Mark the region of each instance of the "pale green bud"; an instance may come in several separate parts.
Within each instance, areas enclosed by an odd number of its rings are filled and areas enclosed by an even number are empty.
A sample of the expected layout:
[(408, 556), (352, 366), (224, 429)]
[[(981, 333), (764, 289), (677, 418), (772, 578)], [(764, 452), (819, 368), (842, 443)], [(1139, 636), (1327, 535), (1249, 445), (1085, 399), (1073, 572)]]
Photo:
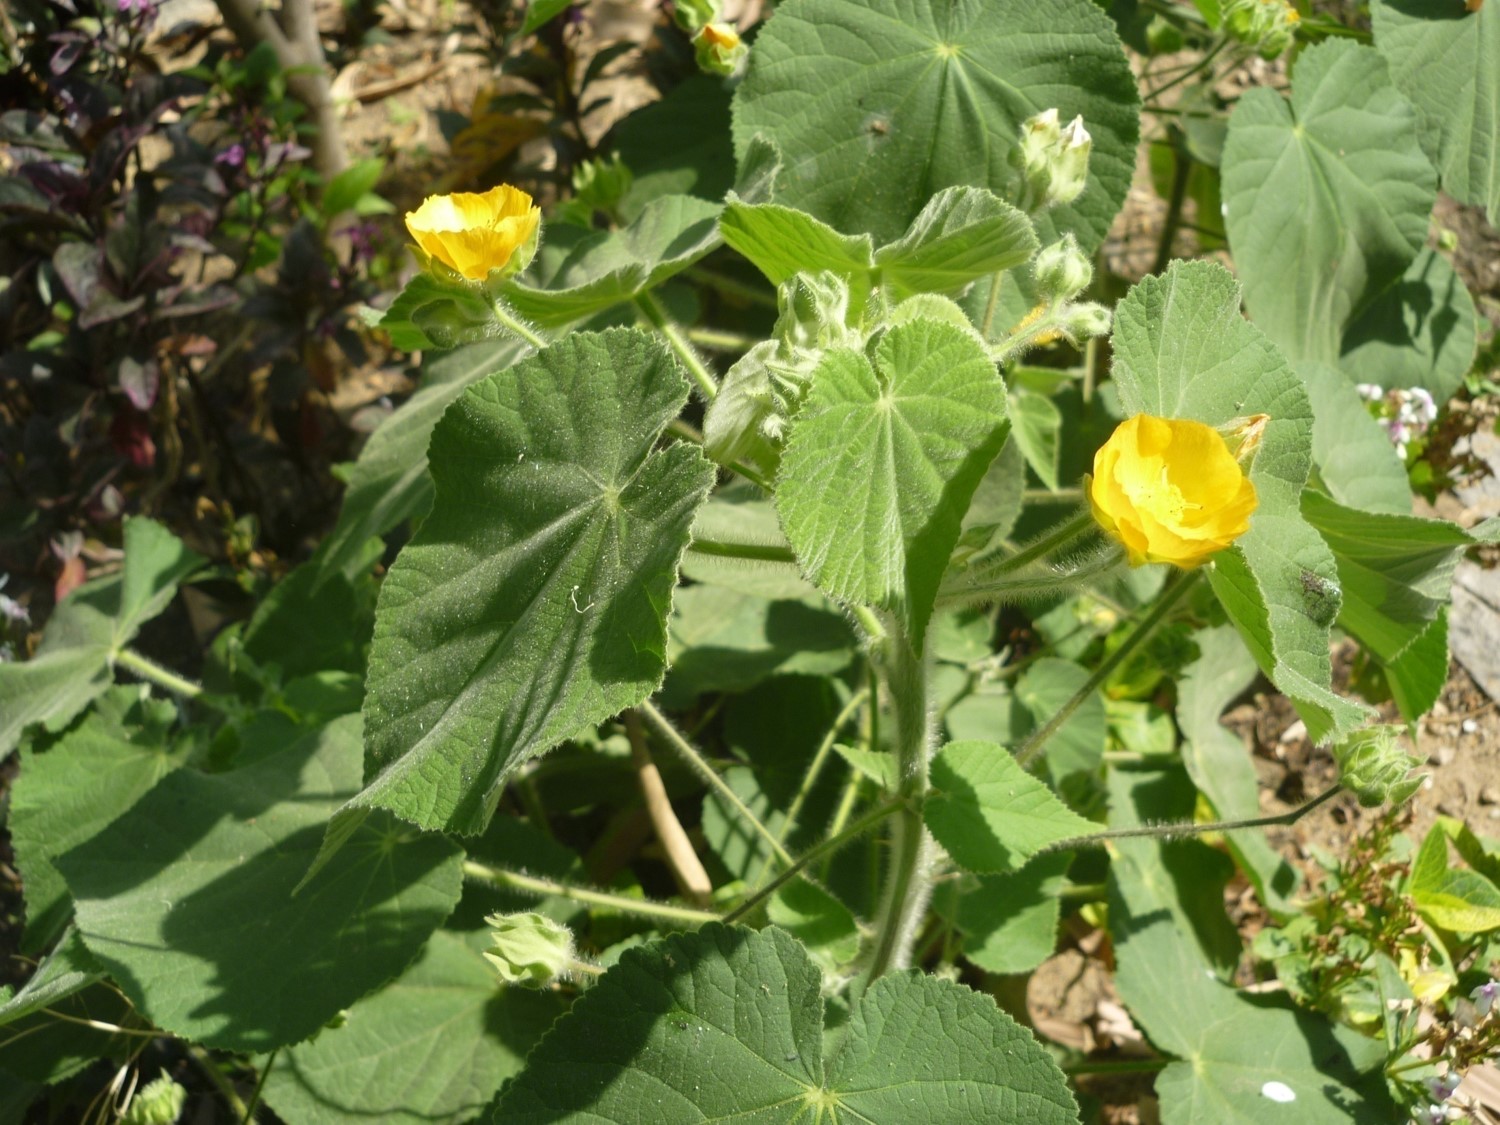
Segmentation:
[(126, 1113), (120, 1119), (120, 1125), (174, 1125), (181, 1113), (186, 1099), (186, 1090), (168, 1075), (162, 1074), (135, 1094)]
[(749, 50), (733, 27), (727, 24), (709, 23), (702, 27), (693, 38), (696, 60), (701, 71), (729, 77), (737, 71), (748, 56)]
[(1087, 255), (1082, 252), (1072, 234), (1068, 232), (1062, 239), (1038, 251), (1032, 265), (1032, 272), (1041, 292), (1048, 297), (1064, 300), (1072, 298), (1088, 287), (1092, 279), (1092, 266)]
[(1023, 210), (1034, 212), (1070, 202), (1077, 198), (1086, 185), (1091, 139), (1079, 116), (1063, 127), (1057, 109), (1052, 108), (1033, 116), (1022, 125), (1019, 145), (1011, 153), (1010, 162), (1022, 173), (1019, 204)]
[(1355, 794), (1362, 806), (1372, 808), (1388, 803), (1400, 805), (1410, 798), (1423, 783), (1426, 775), (1408, 776), (1423, 759), (1405, 752), (1398, 746), (1399, 728), (1392, 726), (1373, 726), (1355, 732), (1333, 747), (1333, 755), (1339, 767), (1341, 784)]
[(486, 918), (494, 943), (483, 955), (494, 966), (505, 983), (539, 988), (568, 973), (575, 962), (573, 938), (568, 928), (541, 914), (527, 912), (514, 914), (494, 914)]
[(1089, 302), (1064, 307), (1058, 314), (1058, 329), (1073, 343), (1108, 334), (1111, 328), (1112, 320), (1110, 310), (1102, 305)]
[(820, 349), (844, 343), (848, 334), (847, 323), (850, 305), (850, 294), (847, 280), (831, 271), (818, 271), (814, 273), (797, 273), (778, 286), (777, 298), (779, 314), (772, 334), (787, 347), (797, 349)]

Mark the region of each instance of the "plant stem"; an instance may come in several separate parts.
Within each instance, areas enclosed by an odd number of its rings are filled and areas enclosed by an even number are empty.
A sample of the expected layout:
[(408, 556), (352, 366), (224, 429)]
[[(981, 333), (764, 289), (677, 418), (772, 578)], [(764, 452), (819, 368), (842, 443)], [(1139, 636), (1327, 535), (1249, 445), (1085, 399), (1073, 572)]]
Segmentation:
[(876, 980), (887, 970), (906, 968), (931, 895), (935, 849), (922, 818), (921, 807), (929, 785), (929, 761), (934, 719), (929, 706), (925, 655), (914, 650), (903, 629), (893, 624), (886, 643), (886, 684), (895, 721), (895, 749), (899, 773), (899, 796), (906, 798), (893, 824), (891, 858), (876, 925), (876, 943), (867, 979)]
[(760, 287), (743, 282), (733, 277), (700, 267), (692, 267), (684, 273), (687, 278), (699, 282), (728, 295), (775, 310), (779, 307), (775, 295)]
[(834, 853), (883, 819), (905, 807), (906, 799), (897, 797), (887, 801), (867, 813), (835, 835), (831, 836), (794, 861), (791, 865), (723, 918), (726, 923), (732, 923), (746, 916), (781, 887), (800, 874), (811, 864)]
[(1168, 131), (1173, 140), (1170, 147), (1174, 157), (1174, 171), (1166, 213), (1155, 259), (1150, 272), (1154, 274), (1161, 273), (1170, 261), (1181, 218), (1192, 169), (1193, 160), (1181, 138), (1180, 130), (1173, 126)]
[(1069, 1075), (1155, 1072), (1166, 1068), (1173, 1060), (1157, 1058), (1148, 1059), (1108, 1061), (1083, 1061), (1061, 1068)]
[[(856, 771), (851, 771), (851, 775), (827, 831), (828, 838), (838, 837), (844, 830), (857, 802), (862, 783), (862, 776)], [(826, 878), (829, 866), (826, 859), (819, 877)]]
[(1209, 822), (1177, 822), (1106, 830), (1055, 842), (1039, 850), (1036, 855), (1099, 845), (1109, 840), (1136, 838), (1157, 838), (1168, 840), (1176, 838), (1234, 831), (1251, 828), (1290, 825), (1337, 795), (1343, 788), (1341, 783), (1336, 783), (1302, 805), (1285, 813), (1245, 819)]
[(142, 678), (152, 682), (176, 694), (189, 698), (193, 698), (202, 694), (202, 687), (159, 665), (131, 649), (121, 649), (114, 654), (114, 663), (127, 669)]
[(556, 896), (585, 904), (641, 917), (659, 919), (693, 925), (719, 920), (721, 916), (709, 911), (643, 899), (637, 899), (550, 880), (466, 860), (461, 867), (466, 878), (543, 897)]
[(224, 1075), (208, 1050), (195, 1044), (189, 1044), (187, 1048), (190, 1056), (215, 1088), (228, 1106), (234, 1119), (240, 1121), (246, 1121), (249, 1108), (236, 1089), (231, 1080)]
[(988, 342), (991, 335), (994, 317), (998, 307), (999, 296), (1003, 285), (1004, 271), (993, 274), (991, 289), (988, 296), (981, 323), (980, 334), (984, 341)]
[(1091, 513), (1083, 512), (1059, 525), (1027, 546), (997, 562), (981, 561), (961, 577), (966, 584), (976, 585), (986, 580), (1010, 573), (1050, 554), (1054, 551), (1093, 529), (1094, 523)]
[[(780, 829), (775, 834), (784, 845), (790, 833), (798, 823), (803, 806), (815, 785), (826, 762), (832, 751), (840, 730), (854, 716), (869, 697), (869, 690), (862, 688), (855, 692), (833, 721), (817, 750), (794, 797), (789, 805)], [(768, 875), (770, 860), (765, 859), (754, 882), (759, 883)]]
[(773, 854), (784, 866), (793, 863), (793, 859), (778, 839), (741, 800), (708, 761), (681, 735), (667, 718), (648, 699), (636, 709), (666, 741), (709, 785), (770, 847)]
[(644, 317), (661, 334), (687, 370), (706, 400), (711, 401), (718, 395), (718, 381), (704, 364), (680, 330), (667, 316), (665, 312), (650, 292), (642, 292), (635, 297), (634, 303)]
[(510, 310), (498, 299), (492, 302), (492, 310), (497, 322), (505, 328), (523, 339), (539, 352), (548, 346), (544, 339), (518, 318), (511, 315)]
[(1210, 66), (1214, 60), (1229, 44), (1230, 40), (1226, 37), (1219, 40), (1196, 64), (1174, 78), (1147, 92), (1142, 100), (1148, 103), (1167, 91), (1189, 80)]
[(1040, 727), (1024, 740), (1015, 753), (1016, 763), (1024, 767), (1039, 753), (1046, 743), (1068, 720), (1073, 714), (1104, 682), (1121, 662), (1143, 643), (1183, 596), (1195, 585), (1199, 572), (1179, 571), (1170, 579), (1148, 614), (1138, 622), (1129, 636), (1111, 653), (1105, 657), (1079, 690)]
[(712, 883), (668, 797), (664, 783), (647, 747), (639, 715), (633, 709), (624, 713), (624, 722), (632, 751), (632, 757), (648, 814), (680, 892), (687, 900), (698, 905), (706, 905), (711, 899)]
[(689, 341), (705, 348), (722, 351), (746, 351), (757, 342), (756, 338), (744, 334), (709, 328), (691, 328), (686, 331), (686, 336)]
[(241, 1125), (250, 1125), (260, 1101), (264, 1087), (280, 1049), (280, 1047), (271, 1052), (259, 1074), (257, 1082), (241, 1120)]
[(771, 562), (795, 564), (796, 558), (790, 547), (779, 544), (760, 544), (728, 542), (705, 537), (695, 537), (689, 544), (689, 551), (708, 556), (762, 562)]

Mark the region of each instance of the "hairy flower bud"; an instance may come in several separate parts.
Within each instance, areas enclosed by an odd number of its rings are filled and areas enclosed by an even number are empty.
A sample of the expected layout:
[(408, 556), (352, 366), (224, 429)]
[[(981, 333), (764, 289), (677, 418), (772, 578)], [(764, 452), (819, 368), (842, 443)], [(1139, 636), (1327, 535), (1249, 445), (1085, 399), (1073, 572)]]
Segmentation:
[(721, 6), (718, 0), (675, 0), (673, 7), (673, 17), (678, 26), (691, 35), (695, 34), (704, 27), (719, 20)]
[(1019, 145), (1011, 152), (1010, 161), (1022, 174), (1018, 204), (1024, 210), (1033, 212), (1072, 202), (1086, 187), (1091, 138), (1084, 126), (1082, 117), (1076, 117), (1065, 126), (1060, 126), (1058, 110), (1052, 108), (1033, 116), (1022, 125)]
[(1066, 233), (1062, 239), (1040, 250), (1032, 262), (1033, 276), (1041, 292), (1046, 296), (1062, 300), (1070, 299), (1087, 288), (1092, 280), (1093, 272), (1089, 258), (1081, 251), (1072, 233)]
[(1399, 728), (1392, 726), (1373, 726), (1356, 731), (1334, 746), (1333, 755), (1339, 768), (1341, 785), (1355, 794), (1362, 806), (1372, 808), (1389, 803), (1399, 805), (1411, 797), (1422, 784), (1425, 775), (1410, 776), (1413, 769), (1423, 759), (1405, 752), (1398, 746)]
[(748, 56), (748, 48), (731, 25), (719, 23), (709, 23), (702, 27), (693, 38), (698, 67), (704, 72), (726, 76), (734, 74)]
[(128, 1109), (120, 1119), (121, 1125), (174, 1125), (181, 1114), (188, 1092), (171, 1077), (164, 1073), (137, 1092), (130, 1102)]
[(575, 961), (573, 938), (568, 928), (541, 914), (526, 912), (513, 914), (492, 914), (485, 919), (495, 943), (483, 955), (496, 968), (503, 982), (542, 988), (570, 971)]

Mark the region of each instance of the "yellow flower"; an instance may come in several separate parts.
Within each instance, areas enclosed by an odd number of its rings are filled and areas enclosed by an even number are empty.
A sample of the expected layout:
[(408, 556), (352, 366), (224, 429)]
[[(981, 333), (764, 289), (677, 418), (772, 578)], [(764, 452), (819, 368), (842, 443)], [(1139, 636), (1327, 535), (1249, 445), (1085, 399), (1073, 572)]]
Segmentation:
[(423, 251), (473, 282), (486, 279), (490, 271), (507, 266), (517, 254), (534, 246), (541, 215), (529, 194), (508, 185), (500, 185), (485, 193), (462, 193), (429, 196), (418, 209), (405, 215), (406, 228)]
[(732, 51), (740, 46), (741, 40), (734, 28), (725, 24), (710, 23), (704, 26), (699, 34), (710, 44), (725, 51)]
[(1256, 491), (1217, 430), (1196, 421), (1137, 415), (1120, 424), (1094, 458), (1094, 475), (1085, 482), (1094, 517), (1107, 533), (1124, 545), (1131, 566), (1165, 561), (1186, 569), (1197, 567), (1245, 533), (1257, 504)]

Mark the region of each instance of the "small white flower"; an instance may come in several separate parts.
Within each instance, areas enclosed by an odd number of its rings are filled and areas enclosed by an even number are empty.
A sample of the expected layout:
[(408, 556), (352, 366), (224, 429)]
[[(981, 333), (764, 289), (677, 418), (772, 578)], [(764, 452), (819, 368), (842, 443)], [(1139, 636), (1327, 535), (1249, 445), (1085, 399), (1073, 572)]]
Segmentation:
[(1373, 402), (1378, 401), (1384, 396), (1384, 391), (1380, 386), (1368, 383), (1356, 384), (1356, 389), (1360, 396), (1367, 401)]
[(1431, 1096), (1435, 1102), (1440, 1103), (1450, 1100), (1459, 1087), (1461, 1080), (1457, 1073), (1451, 1070), (1441, 1077), (1429, 1078), (1426, 1084)]
[(1480, 1017), (1486, 1017), (1495, 1007), (1500, 997), (1500, 981), (1492, 980), (1478, 987), (1471, 992), (1470, 998), (1474, 1003)]

